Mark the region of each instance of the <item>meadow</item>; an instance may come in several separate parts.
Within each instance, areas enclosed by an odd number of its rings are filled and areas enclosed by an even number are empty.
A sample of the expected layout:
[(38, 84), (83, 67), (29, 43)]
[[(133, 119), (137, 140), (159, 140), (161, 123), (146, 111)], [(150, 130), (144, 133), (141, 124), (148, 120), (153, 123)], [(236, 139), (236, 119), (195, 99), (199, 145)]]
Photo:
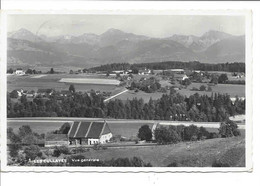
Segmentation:
[(211, 96), (212, 93), (216, 93), (227, 94), (231, 96), (229, 97), (237, 97), (235, 96), (241, 97), (245, 97), (245, 85), (226, 84), (219, 84), (212, 86), (211, 85), (212, 91), (191, 91), (192, 87), (197, 88), (199, 89), (201, 85), (203, 85), (207, 87), (207, 83), (191, 83), (186, 89), (182, 89), (178, 91), (181, 94), (187, 96), (187, 97), (196, 93), (200, 94), (201, 95), (205, 95)]
[[(34, 118), (29, 119), (31, 120), (24, 119), (26, 120), (20, 119), (10, 119), (7, 123), (7, 127), (12, 127), (16, 133), (20, 127), (24, 125), (29, 125), (33, 131), (38, 133), (40, 133), (38, 134), (51, 132), (58, 129), (62, 126), (63, 123), (68, 122), (72, 122), (73, 120), (72, 118), (67, 119), (53, 120), (54, 119), (48, 120), (37, 120), (39, 119), (34, 120)], [(158, 122), (160, 121), (153, 121), (145, 120), (141, 121), (141, 120), (136, 121), (126, 120), (107, 120), (107, 122), (111, 131), (114, 136), (116, 135), (120, 135), (127, 138), (136, 137), (139, 129), (141, 126), (145, 124), (152, 128), (153, 124)], [(218, 132), (218, 128), (214, 128), (208, 127), (206, 129), (210, 132)], [(86, 118), (82, 120), (91, 120), (92, 119)], [(80, 120), (82, 119), (75, 118), (74, 120)]]
[[(229, 94), (231, 98), (232, 97), (237, 97), (235, 96), (241, 97), (245, 97), (245, 85), (223, 84), (218, 84), (214, 86), (211, 86), (212, 90), (213, 91), (194, 91), (190, 90), (194, 87), (199, 89), (201, 85), (205, 85), (207, 87), (207, 83), (193, 83), (183, 89), (176, 91), (182, 95), (189, 97), (189, 96), (194, 94), (197, 93), (200, 95), (206, 95), (211, 96), (213, 92), (213, 94), (217, 93), (224, 94)], [(148, 93), (143, 92), (145, 91), (140, 91), (136, 92), (132, 90), (113, 98), (116, 99), (126, 100), (128, 99), (130, 100), (134, 98), (140, 99), (142, 98), (146, 104), (149, 100), (151, 97), (154, 100), (161, 98), (161, 96), (165, 93), (160, 92)], [(166, 83), (168, 82), (164, 82), (163, 81), (164, 85), (170, 86)], [(168, 95), (169, 94), (169, 90), (167, 90)]]
[[(15, 89), (33, 90), (37, 91), (39, 89), (53, 88), (58, 91), (63, 90), (68, 90), (71, 83), (59, 82), (62, 78), (86, 78), (90, 79), (99, 78), (106, 78), (105, 76), (99, 75), (74, 74), (47, 74), (44, 76), (34, 75), (22, 76), (8, 75), (7, 78), (7, 91), (11, 91)], [(75, 87), (76, 91), (88, 91), (92, 89), (97, 91), (106, 92), (113, 92), (118, 87), (115, 85), (91, 84), (75, 84), (73, 83)]]
[(105, 150), (93, 150), (93, 149), (81, 154), (86, 157), (90, 158), (94, 157), (101, 160), (106, 160), (114, 158), (131, 158), (135, 156), (139, 157), (147, 163), (151, 163), (154, 167), (164, 167), (172, 164), (179, 167), (211, 167), (214, 162), (218, 161), (224, 164), (227, 164), (232, 167), (245, 167), (245, 140), (243, 136), (239, 137), (225, 138), (218, 138), (201, 141), (193, 142), (181, 142), (176, 144), (155, 146), (135, 147), (109, 148)]

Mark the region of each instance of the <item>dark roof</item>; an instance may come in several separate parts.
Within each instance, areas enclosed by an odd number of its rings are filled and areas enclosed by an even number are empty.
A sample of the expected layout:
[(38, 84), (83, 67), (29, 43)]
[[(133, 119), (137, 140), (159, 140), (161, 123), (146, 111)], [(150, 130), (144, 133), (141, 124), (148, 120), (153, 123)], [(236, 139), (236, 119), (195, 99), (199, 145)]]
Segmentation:
[(69, 132), (68, 133), (69, 138), (70, 137), (74, 137), (75, 133), (76, 134), (78, 126), (80, 122), (74, 122), (71, 127)]
[(107, 134), (111, 132), (109, 128), (107, 123), (103, 121), (96, 121), (92, 122), (88, 121), (83, 121), (85, 122), (74, 122), (72, 125), (70, 130), (68, 134), (70, 138), (96, 138), (94, 139), (101, 138), (99, 137), (103, 134)]
[(78, 131), (76, 135), (76, 136), (80, 138), (84, 138), (86, 135), (88, 130), (91, 123), (92, 122), (81, 122), (80, 127), (79, 125)]
[(67, 141), (68, 139), (68, 138), (67, 134), (59, 134), (47, 133), (45, 137), (45, 141)]
[(93, 122), (88, 134), (88, 137), (91, 138), (99, 138), (99, 137), (101, 134), (102, 130), (104, 126), (104, 122)]

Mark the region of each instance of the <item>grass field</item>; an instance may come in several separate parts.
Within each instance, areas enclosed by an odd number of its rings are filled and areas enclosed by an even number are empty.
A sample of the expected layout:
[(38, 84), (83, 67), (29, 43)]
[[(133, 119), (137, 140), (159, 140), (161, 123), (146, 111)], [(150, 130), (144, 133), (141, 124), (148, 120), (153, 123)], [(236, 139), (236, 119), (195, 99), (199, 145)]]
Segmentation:
[(120, 148), (115, 149), (111, 148), (104, 150), (91, 150), (82, 154), (83, 155), (88, 158), (97, 158), (101, 160), (107, 160), (113, 158), (123, 158), (127, 157), (131, 158), (135, 156), (139, 157), (148, 163), (149, 162), (154, 166), (160, 167), (167, 166), (172, 163), (176, 163), (180, 167), (211, 167), (214, 161), (219, 161), (222, 163), (226, 163), (233, 167), (241, 167), (245, 166), (245, 141), (244, 137), (235, 137), (231, 138), (220, 138), (201, 141), (195, 142), (184, 142), (176, 144), (169, 145), (153, 146), (142, 147)]
[[(21, 125), (29, 125), (33, 131), (39, 133), (39, 134), (53, 131), (59, 129), (65, 121), (58, 121), (60, 120), (52, 121), (45, 121), (43, 120), (39, 122), (40, 121), (28, 121), (24, 120), (22, 121), (16, 120), (18, 121), (8, 121), (7, 123), (7, 127), (12, 127), (16, 133)], [(113, 135), (120, 135), (127, 138), (136, 137), (139, 129), (142, 125), (147, 124), (151, 129), (154, 123), (155, 122), (150, 122), (144, 121), (143, 123), (141, 122), (134, 122), (128, 121), (130, 122), (123, 122), (125, 121), (120, 122), (106, 121), (109, 125), (110, 130), (112, 131)], [(218, 128), (208, 128), (206, 129), (210, 132), (218, 132)]]
[(149, 102), (150, 97), (151, 98), (155, 100), (155, 99), (159, 99), (164, 94), (160, 92), (150, 93), (146, 93), (142, 91), (135, 92), (132, 90), (133, 91), (128, 90), (130, 91), (124, 93), (120, 95), (113, 99), (117, 99), (126, 100), (128, 99), (131, 100), (135, 98), (140, 99), (142, 98), (143, 99), (145, 103)]
[[(64, 122), (65, 121), (46, 122), (47, 121), (37, 122), (24, 122), (17, 121), (13, 122), (8, 122), (7, 127), (12, 127), (16, 133), (20, 127), (23, 125), (29, 125), (33, 131), (34, 131), (41, 134), (41, 133), (45, 133), (50, 132), (56, 130), (60, 128)], [(140, 127), (144, 124), (140, 123), (118, 123), (108, 122), (110, 130), (112, 131), (113, 135), (121, 135), (127, 138), (129, 138), (133, 136), (136, 136)], [(152, 127), (153, 123), (150, 123), (149, 126)]]
[(209, 92), (205, 91), (191, 91), (190, 89), (194, 88), (193, 87), (198, 88), (202, 85), (205, 85), (207, 88), (207, 84), (205, 83), (192, 83), (186, 88), (188, 89), (182, 89), (177, 92), (181, 93), (183, 95), (189, 96), (194, 94), (197, 93), (202, 95), (207, 94), (205, 95), (211, 96), (212, 93), (215, 93), (228, 94), (232, 97), (238, 96), (239, 97), (245, 97), (245, 85), (223, 84), (218, 84), (214, 86), (211, 86), (212, 90), (212, 91)]
[(61, 82), (72, 84), (89, 84), (104, 85), (104, 84), (109, 85), (119, 85), (120, 83), (121, 82), (115, 79), (109, 79), (93, 78), (89, 78), (83, 77), (85, 78), (63, 78), (58, 81)]
[[(104, 78), (106, 77), (97, 75), (89, 76), (91, 75), (73, 74), (48, 74), (45, 76), (34, 75), (28, 76), (19, 76), (11, 75), (7, 76), (7, 91), (11, 91), (15, 89), (34, 90), (40, 89), (53, 88), (56, 90), (68, 90), (70, 85), (69, 83), (59, 82), (60, 79), (65, 78), (87, 78), (91, 79), (96, 78)], [(114, 85), (88, 84), (75, 84), (75, 89), (78, 91), (88, 91), (92, 89), (97, 91), (101, 91), (112, 92), (118, 87)]]

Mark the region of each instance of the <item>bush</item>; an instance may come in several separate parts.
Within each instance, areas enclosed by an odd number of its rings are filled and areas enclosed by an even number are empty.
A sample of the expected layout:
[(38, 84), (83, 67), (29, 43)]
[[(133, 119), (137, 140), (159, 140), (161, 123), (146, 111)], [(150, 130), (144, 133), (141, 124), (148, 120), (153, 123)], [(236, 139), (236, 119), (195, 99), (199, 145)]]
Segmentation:
[(173, 162), (171, 163), (166, 167), (178, 167), (178, 166), (177, 162)]
[(64, 155), (70, 154), (69, 148), (65, 146), (55, 146), (55, 148), (53, 152), (53, 156), (55, 157), (59, 157), (61, 154), (66, 154)]
[(215, 160), (212, 164), (212, 167), (229, 167), (231, 166), (227, 163), (223, 163), (219, 161)]
[(137, 134), (138, 138), (140, 138), (142, 140), (150, 141), (152, 138), (152, 132), (148, 125), (143, 125), (143, 127), (142, 125), (140, 129), (139, 127), (138, 136)]
[(146, 163), (141, 159), (137, 157), (134, 157), (130, 159), (128, 158), (123, 158), (113, 159), (109, 161), (107, 161), (104, 163), (108, 166), (119, 167), (149, 167), (153, 166), (149, 163)]
[(20, 150), (20, 145), (18, 144), (11, 144), (7, 147), (9, 147), (9, 155), (14, 158), (18, 156), (19, 148)]
[(72, 148), (72, 153), (76, 154), (81, 153), (83, 153), (89, 151), (89, 148), (85, 148), (81, 146), (77, 147), (73, 149)]
[(199, 89), (201, 90), (199, 91), (206, 91), (206, 86), (205, 85), (201, 85)]
[(160, 144), (165, 144), (176, 143), (180, 141), (181, 141), (181, 136), (178, 134), (177, 129), (176, 127), (172, 126), (168, 127), (170, 128), (162, 127), (162, 126), (158, 128), (156, 128), (154, 133), (156, 142)]
[(205, 129), (207, 128), (201, 127), (200, 126), (198, 133), (198, 139), (201, 140), (205, 139), (209, 139), (210, 135), (210, 133)]
[(207, 139), (211, 139), (218, 138), (218, 134), (214, 132), (210, 132), (209, 134), (209, 138)]
[(184, 128), (184, 140), (186, 141), (190, 141), (195, 139), (195, 137), (198, 139), (199, 130), (197, 126), (193, 125), (191, 125), (189, 126)]
[(241, 135), (239, 130), (236, 128), (238, 128), (237, 124), (230, 120), (225, 121), (227, 122), (222, 122), (219, 129), (219, 133), (222, 138), (237, 136)]
[(33, 160), (37, 157), (41, 157), (42, 155), (42, 154), (39, 147), (36, 145), (31, 145), (27, 147), (24, 149), (24, 152), (26, 160)]

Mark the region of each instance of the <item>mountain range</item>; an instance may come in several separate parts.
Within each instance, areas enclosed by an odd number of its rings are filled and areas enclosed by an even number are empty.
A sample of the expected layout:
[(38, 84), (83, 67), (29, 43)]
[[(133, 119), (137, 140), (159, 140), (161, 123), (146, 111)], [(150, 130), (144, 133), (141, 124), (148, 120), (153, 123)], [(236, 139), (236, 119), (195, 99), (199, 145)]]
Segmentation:
[(21, 29), (17, 31), (8, 33), (8, 66), (14, 66), (18, 67), (29, 66), (38, 66), (53, 67), (62, 65), (80, 67), (91, 67), (103, 64), (112, 63), (141, 63), (150, 62), (173, 61), (198, 61), (208, 63), (245, 62), (245, 36), (235, 36), (222, 32), (211, 30), (205, 33), (201, 36), (187, 35), (175, 35), (165, 38), (154, 38), (141, 35), (137, 35), (132, 33), (127, 33), (117, 29), (110, 29), (100, 35), (89, 33), (85, 33), (78, 36), (65, 35), (50, 37), (43, 35), (37, 35), (25, 29)]

